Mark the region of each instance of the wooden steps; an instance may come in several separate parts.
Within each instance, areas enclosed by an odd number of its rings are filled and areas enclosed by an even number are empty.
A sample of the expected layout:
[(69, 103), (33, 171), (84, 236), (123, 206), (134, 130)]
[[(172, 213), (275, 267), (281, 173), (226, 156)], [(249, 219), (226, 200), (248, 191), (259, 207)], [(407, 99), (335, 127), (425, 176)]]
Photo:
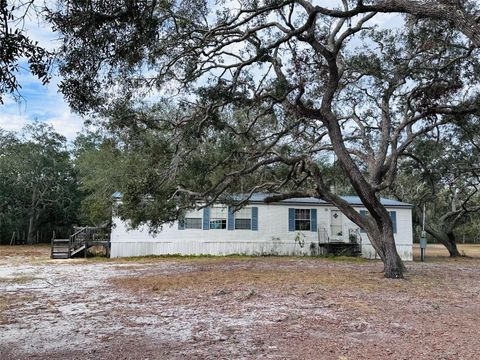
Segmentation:
[(51, 258), (54, 259), (66, 259), (70, 258), (70, 239), (53, 239), (52, 241), (51, 254)]
[(103, 246), (105, 249), (107, 257), (109, 257), (110, 244), (108, 231), (107, 233), (104, 228), (83, 227), (75, 228), (75, 232), (67, 239), (56, 239), (54, 234), (51, 244), (51, 259), (66, 259), (82, 255), (86, 257), (88, 249), (94, 246)]
[(71, 257), (75, 257), (74, 256), (79, 254), (80, 253), (85, 250), (86, 246), (86, 244), (85, 244), (81, 245), (81, 246), (77, 248), (72, 250), (70, 254)]

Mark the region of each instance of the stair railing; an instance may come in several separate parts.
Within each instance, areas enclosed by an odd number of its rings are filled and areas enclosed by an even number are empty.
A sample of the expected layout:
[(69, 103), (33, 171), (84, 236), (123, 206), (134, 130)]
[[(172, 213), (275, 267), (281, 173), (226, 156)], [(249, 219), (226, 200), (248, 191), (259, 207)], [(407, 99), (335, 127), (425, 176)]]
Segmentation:
[(327, 230), (324, 228), (318, 228), (317, 234), (318, 236), (318, 243), (321, 244), (328, 243), (330, 242), (330, 238), (329, 238)]
[(355, 244), (359, 246), (360, 250), (361, 249), (362, 243), (362, 238), (361, 233), (359, 228), (354, 228), (356, 229), (349, 229), (349, 241), (351, 244)]
[[(82, 246), (82, 242), (85, 242), (87, 239), (87, 227), (81, 227), (71, 235), (70, 236), (69, 238), (70, 242), (70, 249), (72, 249), (78, 247), (78, 245)], [(81, 233), (85, 233), (85, 239), (82, 240), (84, 241), (78, 241), (77, 239), (78, 235), (83, 234)]]

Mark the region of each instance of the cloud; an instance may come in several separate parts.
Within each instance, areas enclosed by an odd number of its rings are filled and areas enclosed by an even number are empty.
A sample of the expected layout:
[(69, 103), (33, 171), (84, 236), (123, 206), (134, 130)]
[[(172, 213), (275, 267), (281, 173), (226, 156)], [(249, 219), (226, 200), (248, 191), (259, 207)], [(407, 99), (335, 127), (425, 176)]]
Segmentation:
[(57, 114), (57, 116), (53, 116), (49, 118), (46, 122), (54, 127), (57, 132), (65, 136), (67, 139), (72, 140), (76, 137), (81, 130), (83, 126), (83, 120), (77, 116), (72, 115), (70, 111), (66, 111)]
[(43, 114), (27, 113), (20, 110), (18, 111), (2, 112), (0, 115), (0, 128), (9, 131), (18, 132), (26, 125), (36, 120), (44, 122), (53, 126), (56, 132), (60, 133), (70, 141), (72, 141), (82, 129), (83, 125), (83, 120), (79, 117), (74, 115), (68, 110), (61, 110)]
[(52, 125), (56, 131), (71, 140), (75, 138), (78, 132), (81, 131), (83, 124), (83, 119), (72, 112), (60, 93), (57, 92), (57, 78), (51, 85), (43, 86), (33, 77), (26, 76), (21, 79), (22, 87), (20, 93), (23, 98), (19, 102), (15, 102), (10, 99), (0, 109), (0, 128), (10, 131), (18, 131), (27, 124), (35, 120), (41, 121)]
[(25, 117), (20, 115), (2, 113), (1, 115), (0, 113), (0, 128), (8, 131), (12, 131), (16, 132), (20, 130), (23, 126), (27, 124), (29, 120)]
[[(4, 96), (4, 104), (0, 106), (0, 128), (10, 131), (20, 131), (22, 127), (31, 122), (37, 120), (47, 123), (53, 126), (56, 131), (71, 140), (75, 138), (78, 132), (82, 129), (83, 121), (80, 117), (72, 112), (63, 97), (58, 91), (58, 85), (62, 79), (54, 75), (49, 84), (45, 86), (28, 71), (28, 65), (25, 61), (20, 63), (20, 70), (16, 75), (21, 87), (19, 91), (21, 97), (20, 101), (15, 101), (11, 96)], [(52, 30), (51, 25), (40, 18), (32, 10), (24, 19), (25, 23), (21, 23), (28, 37), (35, 41), (38, 41), (39, 45), (51, 51), (60, 45), (59, 39), (59, 35)], [(44, 3), (41, 1), (35, 1), (36, 5), (42, 8)], [(19, 7), (19, 11), (23, 10)]]

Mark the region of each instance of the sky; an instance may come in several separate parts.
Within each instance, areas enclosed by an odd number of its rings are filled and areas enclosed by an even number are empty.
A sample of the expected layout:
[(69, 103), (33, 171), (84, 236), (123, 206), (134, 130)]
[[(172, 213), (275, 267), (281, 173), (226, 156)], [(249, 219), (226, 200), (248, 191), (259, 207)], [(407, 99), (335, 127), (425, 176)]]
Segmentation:
[[(4, 98), (4, 105), (0, 105), (0, 128), (10, 131), (17, 131), (30, 122), (37, 120), (45, 122), (52, 125), (57, 132), (65, 136), (69, 141), (73, 140), (78, 132), (82, 129), (83, 123), (83, 119), (72, 112), (63, 97), (58, 91), (58, 85), (61, 80), (58, 75), (54, 74), (49, 84), (43, 86), (41, 82), (24, 69), (18, 75), (19, 82), (22, 87), (19, 91), (22, 99), (18, 102), (13, 99), (6, 96)], [(58, 35), (54, 33), (49, 25), (43, 22), (39, 22), (33, 16), (27, 19), (25, 26), (28, 36), (32, 39), (38, 41), (40, 45), (52, 51), (58, 44)]]
[[(61, 80), (58, 75), (54, 74), (49, 84), (43, 86), (40, 81), (24, 70), (18, 76), (22, 89), (20, 89), (21, 101), (17, 102), (10, 98), (4, 97), (4, 105), (0, 105), (0, 128), (10, 131), (17, 131), (30, 122), (37, 120), (45, 122), (52, 125), (58, 133), (63, 134), (70, 142), (74, 139), (83, 126), (83, 119), (78, 115), (73, 113), (64, 99), (62, 95), (58, 90), (58, 85)], [(59, 44), (58, 39), (58, 34), (54, 33), (49, 25), (43, 22), (39, 22), (35, 17), (27, 18), (25, 26), (28, 36), (32, 39), (38, 41), (40, 45), (48, 49), (52, 50)], [(379, 25), (394, 24), (398, 21), (393, 20), (394, 15), (388, 14), (378, 14), (375, 18), (374, 22)], [(321, 0), (319, 4), (332, 6), (332, 0), (327, 1)]]

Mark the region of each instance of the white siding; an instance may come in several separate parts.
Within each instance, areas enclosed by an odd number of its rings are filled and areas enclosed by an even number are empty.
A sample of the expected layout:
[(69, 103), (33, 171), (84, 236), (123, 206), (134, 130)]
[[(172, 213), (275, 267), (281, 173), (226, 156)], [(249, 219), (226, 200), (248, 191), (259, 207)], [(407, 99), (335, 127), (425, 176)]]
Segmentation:
[[(330, 235), (330, 211), (336, 209), (332, 206), (268, 205), (259, 204), (254, 206), (258, 207), (258, 231), (248, 230), (229, 230), (225, 229), (213, 230), (189, 229), (179, 230), (177, 222), (171, 225), (165, 225), (157, 235), (151, 235), (145, 227), (133, 230), (129, 230), (126, 223), (117, 218), (113, 219), (113, 227), (111, 237), (111, 257), (117, 257), (175, 254), (186, 255), (199, 255), (203, 254), (216, 255), (241, 254), (250, 255), (311, 255), (310, 244), (319, 242), (317, 232), (305, 231), (288, 231), (288, 208), (308, 209), (317, 208), (317, 228), (325, 228)], [(395, 237), (398, 251), (403, 260), (412, 260), (412, 233), (411, 210), (404, 208), (388, 208), (388, 211), (397, 211), (397, 233)], [(375, 253), (366, 235), (362, 233), (362, 256), (369, 258), (375, 258)], [(349, 229), (357, 229), (356, 225), (342, 215), (343, 237), (347, 242)], [(294, 240), (299, 237), (305, 242), (303, 248)], [(358, 211), (364, 208), (358, 207)]]

